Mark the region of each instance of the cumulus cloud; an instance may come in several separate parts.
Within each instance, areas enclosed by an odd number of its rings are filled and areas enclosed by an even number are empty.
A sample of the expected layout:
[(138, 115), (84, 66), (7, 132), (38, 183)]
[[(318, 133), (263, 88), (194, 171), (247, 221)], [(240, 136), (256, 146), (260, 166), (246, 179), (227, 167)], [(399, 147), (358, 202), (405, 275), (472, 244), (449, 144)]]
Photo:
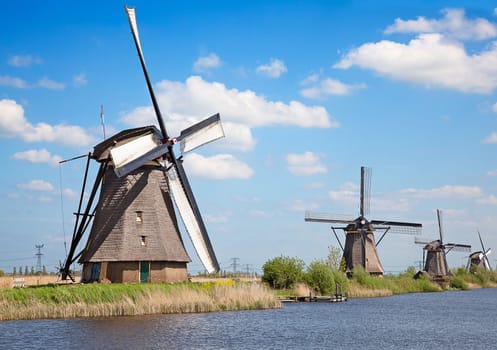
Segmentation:
[(348, 52), (342, 60), (333, 66), (336, 68), (347, 69), (353, 66), (358, 66), (365, 69), (370, 69), (382, 75), (395, 79), (418, 83), (428, 86), (435, 86), (457, 90), (464, 92), (489, 93), (497, 86), (497, 45), (493, 44), (484, 51), (470, 55), (467, 54), (463, 46), (457, 42), (445, 40), (441, 34), (423, 34), (406, 44), (385, 40), (375, 43), (368, 43)]
[(267, 64), (261, 65), (256, 68), (256, 72), (261, 75), (263, 75), (272, 78), (279, 78), (282, 74), (287, 72), (287, 68), (285, 64), (282, 60), (276, 59), (271, 59), (269, 63)]
[(312, 152), (306, 152), (302, 154), (288, 154), (286, 158), (287, 163), (287, 167), (290, 173), (299, 176), (306, 176), (318, 174), (327, 172), (326, 166), (322, 164), (318, 156)]
[(34, 64), (39, 64), (42, 62), (40, 58), (29, 55), (15, 55), (11, 57), (10, 57), (8, 61), (8, 64), (15, 67), (28, 67)]
[(254, 173), (253, 169), (246, 164), (242, 162), (232, 155), (228, 154), (221, 154), (210, 157), (205, 157), (196, 153), (192, 153), (187, 156), (185, 160), (185, 166), (188, 170), (188, 175), (217, 180), (232, 179), (249, 179)]
[(51, 125), (44, 123), (32, 124), (24, 117), (24, 110), (22, 106), (18, 104), (14, 100), (4, 99), (0, 101), (0, 137), (18, 138), (28, 142), (55, 142), (73, 146), (87, 146), (95, 142), (95, 138), (87, 133), (85, 130), (78, 126), (61, 124), (57, 125)]
[(49, 182), (42, 180), (32, 180), (31, 182), (18, 184), (17, 186), (19, 189), (23, 189), (37, 191), (47, 191), (49, 192), (54, 190), (54, 186)]
[[(167, 116), (166, 124), (171, 135), (177, 135), (179, 131), (199, 121), (212, 114), (219, 112), (226, 132), (226, 139), (220, 142), (225, 145), (229, 145), (238, 150), (252, 150), (256, 143), (251, 134), (251, 128), (279, 125), (286, 125), (302, 127), (317, 127), (321, 128), (338, 127), (338, 123), (333, 120), (325, 108), (321, 106), (309, 106), (297, 101), (286, 103), (279, 101), (270, 101), (250, 90), (240, 91), (236, 89), (228, 89), (224, 84), (216, 82), (209, 83), (198, 76), (192, 76), (184, 82), (162, 81), (155, 90), (164, 116)], [(156, 124), (155, 115), (151, 107), (139, 107), (124, 116), (121, 120), (126, 124), (133, 126), (140, 126), (147, 123)]]
[(497, 103), (493, 104), (491, 108), (493, 112), (497, 112)]
[(497, 36), (497, 26), (486, 19), (481, 18), (473, 19), (469, 19), (465, 18), (465, 12), (461, 9), (444, 9), (442, 12), (444, 16), (442, 19), (427, 19), (421, 16), (414, 20), (404, 20), (397, 18), (393, 24), (385, 29), (385, 34), (400, 33), (442, 33), (447, 36), (463, 40), (475, 39), (476, 40), (482, 40), (492, 38)]
[(301, 84), (308, 87), (301, 90), (301, 95), (308, 98), (315, 99), (320, 99), (330, 95), (346, 95), (350, 94), (354, 90), (364, 88), (367, 86), (364, 84), (349, 85), (332, 78), (321, 79), (316, 75), (312, 75), (305, 79)]
[(484, 139), (483, 138), (482, 143), (487, 144), (497, 144), (497, 132), (492, 132), (491, 134)]
[(484, 195), (480, 187), (474, 186), (447, 185), (438, 188), (428, 189), (405, 189), (400, 192), (418, 198), (426, 198), (430, 199), (435, 198), (444, 198), (463, 199), (480, 198)]
[(451, 89), (463, 92), (480, 93), (490, 93), (497, 87), (497, 43), (491, 43), (479, 51), (468, 53), (461, 41), (466, 40), (482, 40), (497, 37), (497, 26), (485, 19), (466, 19), (464, 11), (456, 9), (448, 9), (444, 11), (444, 17), (440, 20), (431, 20), (419, 17), (415, 20), (404, 20), (398, 19), (384, 31), (388, 34), (397, 33), (413, 33), (417, 36), (406, 43), (402, 43), (388, 40), (364, 44), (347, 52), (341, 60), (332, 67), (346, 69), (356, 66), (365, 69), (369, 69), (382, 75), (394, 79), (422, 84), (428, 87), (437, 87)]
[(24, 160), (33, 163), (46, 163), (52, 166), (56, 166), (63, 159), (57, 155), (53, 155), (45, 149), (40, 149), (38, 150), (30, 150), (22, 152), (18, 152), (13, 155), (12, 158), (18, 160)]
[(0, 85), (13, 87), (23, 89), (28, 87), (28, 84), (22, 79), (14, 77), (6, 76), (0, 76)]
[(194, 63), (193, 67), (193, 71), (199, 73), (206, 72), (210, 70), (211, 69), (220, 67), (222, 63), (219, 57), (219, 56), (214, 53), (212, 53), (207, 56), (203, 56), (198, 58)]

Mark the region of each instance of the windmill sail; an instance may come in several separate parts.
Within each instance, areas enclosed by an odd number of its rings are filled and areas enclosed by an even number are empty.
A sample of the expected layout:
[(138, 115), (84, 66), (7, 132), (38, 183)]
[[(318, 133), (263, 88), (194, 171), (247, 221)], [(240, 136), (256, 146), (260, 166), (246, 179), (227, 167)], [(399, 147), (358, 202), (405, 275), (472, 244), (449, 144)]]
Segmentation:
[(141, 156), (133, 166), (148, 161), (152, 157), (163, 151), (167, 154), (167, 158), (172, 164), (167, 171), (168, 178), (176, 207), (198, 255), (206, 270), (210, 273), (219, 272), (219, 266), (198, 207), (182, 165), (181, 160), (176, 159), (173, 149), (173, 141), (182, 140), (182, 151), (186, 152), (224, 136), (218, 113), (211, 117), (183, 131), (178, 139), (170, 140), (148, 75), (138, 34), (135, 9), (124, 6), (126, 11), (149, 92), (160, 128), (162, 134), (162, 138), (166, 143), (150, 150)]

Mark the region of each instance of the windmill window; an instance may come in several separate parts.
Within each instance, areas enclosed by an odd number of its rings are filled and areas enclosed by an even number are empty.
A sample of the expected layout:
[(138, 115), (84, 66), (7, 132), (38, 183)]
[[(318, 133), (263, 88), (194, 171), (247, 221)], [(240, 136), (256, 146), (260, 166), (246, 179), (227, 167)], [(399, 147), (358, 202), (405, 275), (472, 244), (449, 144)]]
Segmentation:
[(142, 235), (141, 237), (140, 235), (140, 242), (141, 246), (146, 246), (146, 236)]
[(139, 223), (143, 223), (143, 212), (141, 211), (136, 211), (136, 222)]

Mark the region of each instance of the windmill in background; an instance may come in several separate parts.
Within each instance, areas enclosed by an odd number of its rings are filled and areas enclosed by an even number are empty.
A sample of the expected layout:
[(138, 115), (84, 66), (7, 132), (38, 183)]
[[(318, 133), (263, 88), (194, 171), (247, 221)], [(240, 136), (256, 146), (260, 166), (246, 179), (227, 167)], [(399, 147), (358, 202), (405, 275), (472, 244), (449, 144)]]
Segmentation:
[(439, 240), (428, 240), (415, 238), (415, 243), (423, 246), (423, 260), (424, 270), (433, 280), (444, 280), (450, 275), (450, 271), (448, 267), (446, 256), (451, 251), (470, 252), (471, 248), (471, 245), (452, 243), (444, 243), (444, 235), (442, 215), (442, 211), (437, 208), (437, 215), (439, 231)]
[(485, 270), (491, 270), (490, 262), (489, 261), (488, 257), (491, 253), (491, 248), (485, 249), (485, 247), (479, 231), (478, 229), (478, 234), (481, 245), (482, 250), (481, 251), (477, 251), (470, 254), (468, 259), (467, 270), (471, 272), (471, 267), (475, 266), (481, 268)]
[[(180, 217), (198, 255), (207, 272), (214, 273), (219, 271), (219, 265), (182, 163), (182, 156), (176, 157), (173, 148), (179, 142), (182, 154), (224, 136), (219, 114), (214, 115), (182, 131), (178, 137), (172, 139), (168, 134), (146, 68), (139, 39), (134, 8), (125, 7), (137, 51), (160, 129), (152, 125), (122, 131), (106, 139), (94, 147), (93, 153), (89, 153), (70, 250), (60, 270), (63, 280), (74, 279), (69, 267), (77, 261), (83, 265), (82, 280), (87, 282), (107, 280), (113, 282), (166, 282), (183, 281), (188, 279), (186, 265), (190, 261), (180, 234), (175, 208)], [(100, 165), (94, 184), (83, 212), (81, 212), (90, 159), (96, 160)], [(75, 252), (88, 227), (92, 227), (86, 245), (79, 253)], [(97, 205), (92, 205), (100, 187), (100, 194)]]
[[(330, 226), (343, 252), (343, 259), (346, 265), (345, 270), (349, 275), (356, 266), (362, 266), (367, 272), (377, 275), (383, 275), (384, 269), (380, 261), (376, 247), (380, 244), (387, 232), (407, 234), (421, 234), (422, 225), (418, 223), (402, 222), (398, 222), (387, 220), (368, 220), (365, 216), (369, 214), (370, 200), (371, 168), (361, 167), (360, 200), (360, 209), (359, 216), (355, 219), (351, 216), (346, 218), (331, 214), (310, 212), (306, 212), (305, 217), (305, 221), (312, 222), (320, 222), (336, 224), (344, 224), (347, 226), (341, 227)], [(336, 232), (337, 228), (345, 231), (345, 246), (342, 244)], [(374, 235), (374, 231), (383, 231), (380, 238), (376, 243)]]

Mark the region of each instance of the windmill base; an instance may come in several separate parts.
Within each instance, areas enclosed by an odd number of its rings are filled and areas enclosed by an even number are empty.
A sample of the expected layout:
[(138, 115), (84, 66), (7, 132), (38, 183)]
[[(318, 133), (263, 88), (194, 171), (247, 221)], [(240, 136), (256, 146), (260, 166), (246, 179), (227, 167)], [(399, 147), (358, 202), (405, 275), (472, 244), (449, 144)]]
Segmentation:
[(87, 283), (97, 282), (116, 283), (147, 283), (182, 282), (188, 280), (187, 268), (185, 262), (151, 261), (121, 261), (117, 262), (88, 262), (83, 264), (82, 278), (80, 282)]

